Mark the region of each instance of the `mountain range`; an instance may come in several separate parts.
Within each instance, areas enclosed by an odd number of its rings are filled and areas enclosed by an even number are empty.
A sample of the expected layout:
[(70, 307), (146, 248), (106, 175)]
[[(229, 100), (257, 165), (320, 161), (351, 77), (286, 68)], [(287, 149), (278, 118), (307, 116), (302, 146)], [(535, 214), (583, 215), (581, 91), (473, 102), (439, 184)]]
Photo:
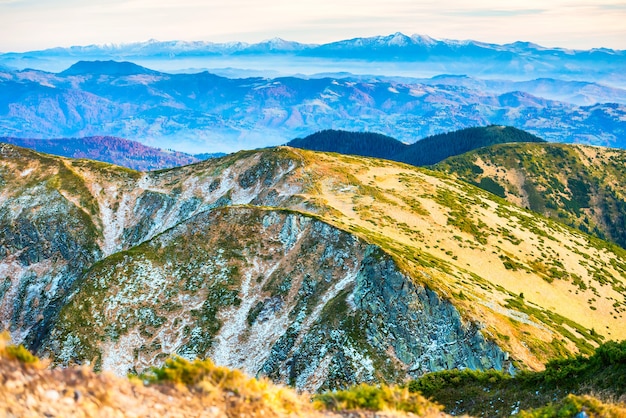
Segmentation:
[[(286, 145), (298, 148), (320, 151), (326, 151), (388, 159), (407, 163), (418, 166), (433, 164), (451, 156), (458, 155), (474, 149), (500, 143), (517, 142), (536, 142), (544, 140), (512, 127), (491, 126), (471, 128), (426, 138), (409, 145), (387, 136), (375, 133), (328, 130), (290, 141)], [(139, 142), (113, 137), (96, 137), (43, 139), (0, 137), (0, 142), (8, 143), (59, 156), (77, 158), (86, 158), (109, 163), (141, 171), (157, 170), (190, 164), (206, 159), (219, 157), (224, 154), (199, 154), (193, 155), (145, 146)]]
[(337, 61), (344, 62), (343, 67), (351, 67), (357, 74), (371, 73), (371, 63), (375, 63), (381, 75), (414, 75), (428, 72), (432, 74), (459, 74), (495, 78), (525, 80), (540, 77), (546, 77), (576, 80), (598, 81), (615, 87), (626, 86), (622, 69), (626, 63), (625, 51), (602, 48), (587, 50), (575, 50), (545, 47), (527, 42), (518, 42), (501, 45), (474, 41), (438, 40), (422, 35), (407, 36), (400, 32), (391, 35), (349, 39), (320, 45), (299, 43), (276, 38), (256, 44), (237, 42), (226, 43), (171, 41), (164, 42), (154, 41), (116, 45), (94, 45), (0, 54), (0, 64), (16, 68), (37, 68), (60, 72), (60, 65), (70, 65), (79, 60), (127, 60), (169, 71), (193, 67), (204, 69), (226, 67), (251, 68), (282, 71), (292, 75), (294, 68), (323, 71), (338, 71)]
[(515, 126), (550, 141), (582, 143), (618, 147), (625, 147), (626, 106), (610, 103), (582, 106), (542, 98), (518, 91), (496, 94), (454, 85), (407, 84), (393, 81), (338, 79), (334, 78), (306, 79), (298, 77), (229, 79), (205, 72), (194, 74), (169, 74), (153, 71), (135, 64), (120, 62), (80, 62), (58, 74), (32, 70), (0, 72), (0, 136), (48, 138), (110, 135), (127, 138), (152, 146), (189, 152), (226, 152), (281, 144), (323, 129), (337, 129), (380, 132), (410, 144), (423, 137), (472, 126), (493, 124)]
[(98, 413), (203, 416), (283, 416), (290, 413), (377, 417), (381, 408), (418, 413), (493, 416), (623, 416), (626, 384), (626, 144), (626, 52), (606, 49), (574, 51), (519, 42), (501, 45), (396, 34), (313, 45), (274, 39), (260, 43), (157, 42), (68, 48), (0, 54), (0, 332), (0, 415), (21, 416), (29, 409), (45, 416)]
[[(513, 204), (450, 175), (387, 160), (315, 152), (285, 147), (243, 152), (179, 168), (143, 173), (102, 163), (51, 156), (0, 143), (0, 298), (0, 322), (16, 342), (23, 342), (56, 365), (87, 364), (122, 375), (160, 365), (172, 352), (187, 358), (211, 357), (218, 363), (310, 391), (344, 387), (359, 382), (399, 382), (432, 371), (459, 368), (503, 370), (540, 369), (548, 359), (576, 353), (589, 353), (604, 339), (624, 339), (623, 316), (626, 309), (626, 250)], [(610, 150), (562, 145), (565, 149), (582, 149), (594, 162), (612, 158)]]
[[(432, 85), (440, 85), (461, 86), (472, 90), (488, 92), (494, 94), (503, 94), (508, 92), (519, 91), (527, 93), (537, 97), (542, 97), (547, 99), (570, 103), (582, 106), (600, 103), (611, 103), (626, 104), (626, 90), (601, 84), (584, 81), (570, 81), (552, 78), (540, 78), (521, 81), (499, 80), (481, 79), (464, 75), (447, 75), (443, 74), (431, 78), (423, 79), (404, 79), (405, 82), (421, 83)], [(394, 78), (398, 81), (402, 81), (402, 78)]]

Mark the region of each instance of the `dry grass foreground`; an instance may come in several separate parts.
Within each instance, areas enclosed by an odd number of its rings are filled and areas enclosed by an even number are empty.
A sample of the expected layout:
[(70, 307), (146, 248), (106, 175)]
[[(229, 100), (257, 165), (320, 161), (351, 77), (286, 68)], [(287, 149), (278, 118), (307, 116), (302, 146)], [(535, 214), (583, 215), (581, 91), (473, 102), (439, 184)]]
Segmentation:
[[(210, 360), (191, 362), (176, 358), (169, 360), (166, 366), (142, 378), (123, 379), (108, 373), (96, 374), (88, 366), (62, 369), (46, 369), (47, 364), (33, 356), (22, 346), (8, 345), (6, 334), (0, 334), (0, 416), (5, 417), (209, 417), (340, 417), (387, 418), (417, 415), (392, 410), (378, 411), (355, 410), (336, 412), (315, 410), (322, 407), (322, 403), (312, 403), (310, 396), (297, 394), (292, 389), (275, 385), (268, 381), (250, 378), (238, 371), (216, 366)], [(440, 417), (449, 416), (440, 412), (440, 407), (412, 394), (419, 401), (420, 417)], [(384, 409), (386, 405), (378, 405)]]

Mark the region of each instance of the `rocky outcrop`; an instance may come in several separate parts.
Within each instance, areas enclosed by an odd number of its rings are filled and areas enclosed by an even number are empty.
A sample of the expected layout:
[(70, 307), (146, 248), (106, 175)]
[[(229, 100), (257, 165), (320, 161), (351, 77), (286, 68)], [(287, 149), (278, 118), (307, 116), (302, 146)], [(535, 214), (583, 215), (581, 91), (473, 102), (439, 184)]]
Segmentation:
[(54, 320), (69, 290), (82, 273), (102, 255), (96, 243), (98, 236), (96, 228), (84, 212), (55, 189), (51, 189), (44, 184), (37, 184), (31, 188), (0, 202), (0, 327), (9, 330), (16, 339), (36, 348)]
[(391, 258), (378, 248), (320, 221), (299, 213), (240, 207), (219, 209), (199, 214), (134, 249), (106, 258), (87, 274), (80, 288), (62, 310), (56, 325), (46, 343), (44, 352), (59, 364), (95, 362), (96, 367), (118, 373), (141, 372), (151, 366), (160, 364), (171, 352), (188, 358), (211, 357), (219, 364), (243, 369), (252, 375), (263, 375), (304, 390), (341, 387), (358, 382), (398, 381), (430, 371), (458, 367), (503, 369), (506, 356), (494, 343), (486, 341), (475, 325), (463, 322), (455, 308), (431, 290), (415, 283), (399, 271)]
[(210, 174), (201, 180), (188, 181), (184, 172), (130, 173), (122, 168), (60, 159), (2, 144), (0, 151), (6, 164), (0, 173), (0, 328), (9, 329), (14, 341), (25, 344), (32, 349), (38, 349), (74, 284), (94, 263), (116, 252), (134, 247), (200, 212), (232, 204), (277, 204), (291, 197), (293, 190), (285, 194), (280, 185), (295, 166), (293, 161), (280, 158), (280, 153), (268, 153), (241, 160), (233, 157), (233, 167), (222, 169), (219, 163), (208, 162), (196, 168), (197, 172), (204, 170)]
[(398, 360), (404, 364), (408, 365), (407, 369), (413, 377), (429, 371), (455, 368), (488, 369), (492, 368), (500, 370), (505, 368), (507, 357), (498, 347), (484, 339), (476, 324), (464, 323), (455, 307), (449, 302), (427, 287), (417, 284), (400, 272), (393, 261), (378, 248), (370, 246), (357, 279), (357, 286), (353, 294), (354, 305), (365, 312), (369, 318), (366, 329), (366, 336), (380, 352), (387, 350), (390, 343)]

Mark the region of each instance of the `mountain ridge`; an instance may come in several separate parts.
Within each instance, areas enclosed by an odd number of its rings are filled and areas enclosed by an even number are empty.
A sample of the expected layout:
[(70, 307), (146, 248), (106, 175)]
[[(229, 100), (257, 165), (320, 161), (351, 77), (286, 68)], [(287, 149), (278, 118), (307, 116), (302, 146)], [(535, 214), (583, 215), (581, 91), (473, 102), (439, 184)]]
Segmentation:
[(355, 81), (335, 78), (305, 79), (295, 77), (230, 79), (204, 72), (196, 74), (144, 74), (125, 76), (107, 76), (88, 73), (80, 76), (65, 76), (37, 71), (6, 72), (0, 82), (0, 135), (30, 137), (78, 137), (98, 135), (118, 136), (193, 153), (204, 152), (225, 152), (276, 145), (297, 137), (326, 128), (376, 131), (411, 143), (417, 138), (476, 125), (511, 125), (552, 141), (579, 142), (625, 148), (623, 134), (626, 130), (626, 105), (608, 104), (580, 106), (545, 99), (521, 92), (489, 94), (459, 86), (447, 85), (406, 84), (392, 81)]
[[(1, 320), (15, 340), (25, 342), (60, 364), (91, 362), (118, 373), (150, 367), (172, 353), (216, 356), (223, 363), (245, 365), (247, 371), (304, 388), (340, 387), (357, 381), (402, 380), (407, 377), (457, 366), (540, 369), (547, 358), (590, 351), (605, 338), (624, 338), (620, 325), (625, 309), (623, 250), (498, 199), (480, 189), (440, 173), (383, 160), (312, 152), (286, 147), (243, 152), (174, 169), (142, 173), (102, 163), (53, 157), (2, 143), (0, 218), (2, 241), (0, 271), (12, 272), (2, 285)], [(264, 335), (263, 348), (240, 361), (238, 351), (218, 347), (257, 347), (254, 337)], [(83, 329), (99, 337), (86, 341)], [(249, 332), (263, 328), (272, 333)], [(217, 233), (203, 235), (208, 227)], [(302, 257), (309, 249), (314, 256)]]
[(211, 154), (203, 155), (199, 158), (189, 154), (173, 151), (167, 151), (147, 146), (138, 142), (116, 137), (100, 136), (95, 137), (44, 139), (0, 137), (0, 142), (13, 144), (19, 146), (32, 149), (36, 151), (65, 157), (78, 158), (86, 158), (114, 164), (141, 171), (147, 171), (167, 168), (194, 163), (207, 158), (211, 158)]
[[(626, 59), (626, 51), (601, 48), (578, 50), (540, 46), (526, 42), (498, 44), (468, 40), (464, 41), (431, 38), (424, 35), (406, 35), (397, 33), (389, 35), (356, 38), (320, 44), (306, 44), (278, 39), (272, 39), (256, 43), (235, 42), (219, 43), (199, 41), (151, 41), (117, 45), (94, 45), (0, 54), (0, 64), (18, 68), (37, 68), (50, 71), (59, 71), (62, 64), (72, 65), (76, 60), (95, 59), (101, 60), (116, 59), (136, 61), (140, 64), (158, 63), (159, 70), (177, 71), (189, 68), (212, 68), (237, 67), (280, 71), (287, 75), (293, 75), (295, 62), (310, 72), (345, 71), (346, 67), (358, 69), (357, 73), (367, 73), (372, 68), (368, 63), (377, 62), (383, 76), (452, 73), (476, 76), (520, 80), (541, 77), (548, 77), (601, 82), (616, 87), (626, 87), (626, 81), (620, 71)], [(345, 64), (337, 67), (337, 61)]]
[[(92, 51), (100, 49), (121, 50), (125, 48), (142, 49), (148, 47), (162, 47), (179, 48), (183, 50), (208, 49), (210, 53), (222, 49), (226, 52), (236, 52), (250, 48), (265, 45), (284, 45), (288, 48), (300, 49), (305, 47), (314, 48), (329, 45), (366, 45), (370, 44), (399, 46), (418, 45), (433, 47), (443, 43), (460, 47), (470, 45), (505, 50), (511, 50), (528, 49), (546, 51), (573, 52), (592, 52), (624, 54), (625, 50), (606, 48), (574, 49), (554, 47), (547, 47), (530, 42), (519, 41), (503, 44), (492, 43), (472, 40), (435, 39), (427, 35), (414, 34), (406, 35), (400, 32), (392, 34), (367, 37), (359, 37), (319, 44), (315, 43), (303, 43), (277, 38), (269, 39), (255, 43), (251, 43), (235, 41), (219, 43), (207, 41), (161, 41), (153, 39), (142, 42), (134, 42), (118, 44), (93, 44), (82, 46), (78, 45), (67, 47), (58, 47), (40, 50), (30, 51), (28, 52), (41, 52), (50, 51), (67, 52)], [(19, 54), (19, 52), (6, 52), (2, 54)]]

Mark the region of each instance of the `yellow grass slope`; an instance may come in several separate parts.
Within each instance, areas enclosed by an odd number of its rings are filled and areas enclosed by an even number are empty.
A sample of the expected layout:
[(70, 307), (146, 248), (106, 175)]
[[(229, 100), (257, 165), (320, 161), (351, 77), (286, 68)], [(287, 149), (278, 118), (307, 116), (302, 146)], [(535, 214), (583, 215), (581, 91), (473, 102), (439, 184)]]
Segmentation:
[(317, 204), (324, 220), (381, 246), (394, 256), (399, 265), (415, 280), (427, 285), (452, 301), (466, 317), (482, 324), (484, 333), (497, 341), (518, 360), (532, 368), (540, 368), (542, 363), (555, 355), (588, 350), (601, 339), (626, 339), (626, 329), (623, 324), (626, 307), (626, 260), (621, 249), (520, 208), (479, 189), (441, 174), (384, 160), (291, 150), (303, 163), (298, 174), (307, 186), (303, 198)]

